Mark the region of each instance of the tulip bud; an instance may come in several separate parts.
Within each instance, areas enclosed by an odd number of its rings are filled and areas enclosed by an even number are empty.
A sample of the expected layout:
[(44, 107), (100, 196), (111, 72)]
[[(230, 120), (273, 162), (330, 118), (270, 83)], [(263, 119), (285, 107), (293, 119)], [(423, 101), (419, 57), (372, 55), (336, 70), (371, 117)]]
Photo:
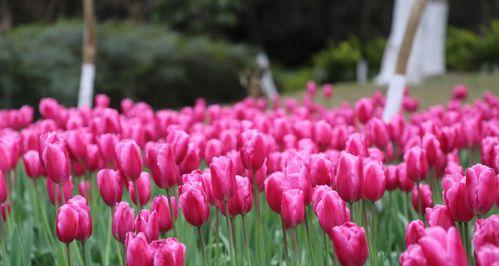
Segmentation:
[(205, 160), (208, 164), (211, 163), (212, 159), (215, 157), (222, 155), (222, 143), (220, 140), (216, 139), (210, 139), (206, 144), (204, 154), (204, 158)]
[(324, 185), (328, 185), (332, 186), (334, 183), (333, 169), (331, 161), (324, 155), (315, 154), (311, 156), (310, 168), (310, 173), (311, 181), (313, 186)]
[[(350, 214), (349, 210), (346, 206), (346, 204), (340, 197), (337, 192), (332, 190), (328, 191), (324, 189), (321, 195), (317, 195), (319, 198), (315, 208), (314, 209), (318, 218), (321, 228), (329, 235), (331, 235), (333, 227), (344, 224), (346, 222), (350, 221)], [(320, 189), (315, 191), (320, 193)]]
[(64, 182), (64, 180), (68, 179), (70, 176), (69, 159), (65, 153), (59, 145), (48, 143), (43, 151), (43, 159), (47, 176), (54, 182), (59, 184)]
[(110, 102), (110, 98), (107, 95), (103, 94), (97, 94), (94, 99), (94, 103), (95, 107), (100, 107), (105, 108), (109, 107)]
[(78, 231), (79, 214), (75, 207), (68, 204), (63, 204), (59, 209), (57, 213), (56, 220), (56, 233), (58, 240), (64, 243), (68, 244), (76, 239)]
[(499, 260), (499, 246), (497, 245), (488, 244), (483, 246), (476, 250), (475, 249), (475, 253), (476, 265), (481, 266), (495, 266)]
[(445, 176), (442, 183), (443, 187), (443, 193), (442, 193), (444, 201), (454, 219), (461, 222), (469, 222), (473, 217), (473, 213), (467, 206), (465, 202), (465, 197), (466, 183), (465, 179), (462, 175), (456, 174)]
[(352, 155), (348, 153), (344, 153), (340, 156), (336, 172), (336, 189), (344, 201), (349, 202), (353, 202), (359, 200), (361, 196), (362, 168), (362, 160), (357, 156)]
[(407, 224), (406, 231), (405, 242), (406, 240), (406, 246), (412, 245), (413, 244), (417, 244), (421, 238), (425, 235), (425, 226), (422, 220), (415, 220)]
[(355, 113), (359, 121), (363, 124), (367, 123), (368, 120), (372, 117), (374, 109), (373, 105), (370, 99), (364, 97), (357, 101), (355, 105)]
[(4, 203), (7, 199), (8, 195), (8, 191), (4, 175), (3, 174), (1, 170), (0, 173), (0, 203)]
[(338, 226), (333, 227), (331, 237), (336, 255), (339, 261), (343, 265), (353, 265), (357, 266), (364, 265), (367, 259), (368, 255), (368, 247), (366, 238), (366, 234), (364, 228), (357, 225), (351, 222), (346, 222), (345, 224)]
[(389, 165), (385, 167), (386, 186), (386, 190), (392, 191), (396, 189), (399, 185), (398, 177), (397, 172), (397, 166), (395, 165)]
[(180, 207), (185, 218), (191, 225), (198, 227), (204, 224), (208, 220), (210, 211), (209, 206), (204, 193), (201, 189), (189, 189), (183, 190), (180, 196), (179, 201)]
[(132, 233), (128, 233), (126, 237), (126, 266), (153, 266), (153, 255), (150, 248), (146, 237), (143, 233), (139, 233), (135, 235)]
[[(173, 228), (174, 221), (172, 221), (171, 213), (170, 209), (170, 205), (167, 197), (162, 195), (157, 195), (153, 200), (150, 207), (151, 211), (156, 211), (157, 215), (159, 230), (161, 233), (165, 233)], [(178, 214), (177, 208), (177, 203), (175, 197), (171, 197), (170, 201), (172, 205), (174, 218), (176, 221)]]
[(313, 127), (313, 136), (315, 143), (319, 146), (321, 150), (325, 150), (331, 144), (333, 132), (330, 124), (323, 120), (319, 120), (321, 121), (316, 122)]
[(139, 212), (139, 213), (134, 222), (134, 229), (136, 233), (143, 232), (149, 242), (153, 241), (158, 239), (160, 231), (159, 230), (159, 226), (156, 211), (151, 211), (144, 209)]
[[(415, 210), (419, 213), (423, 213), (423, 209), (424, 211), (427, 207), (431, 207), (433, 206), (432, 193), (430, 186), (426, 184), (420, 184), (419, 189), (418, 191), (417, 187), (413, 187), (412, 194), (412, 204)], [(421, 193), (421, 197), (418, 196), (418, 193)]]
[(407, 174), (408, 178), (415, 182), (419, 182), (427, 177), (428, 171), (428, 164), (425, 152), (421, 148), (417, 147), (412, 147), (405, 153), (404, 158), (407, 168)]
[(285, 228), (290, 228), (294, 227), (299, 224), (304, 220), (305, 211), (304, 198), (304, 194), (302, 190), (296, 189), (293, 189), (286, 191), (282, 194), (281, 205), (281, 217), (283, 221)]
[(483, 165), (478, 164), (467, 169), (466, 174), (465, 199), (466, 206), (471, 210), (474, 214), (479, 215), (487, 213), (493, 206), (496, 198), (496, 193), (497, 179), (493, 169)]
[(372, 202), (376, 201), (382, 198), (385, 191), (385, 176), (382, 163), (374, 160), (369, 159), (365, 159), (363, 163), (363, 180), (361, 190), (362, 188), (362, 197)]
[(219, 157), (213, 158), (212, 162), (210, 165), (211, 178), (212, 182), (212, 187), (215, 198), (222, 201), (228, 200), (235, 193), (236, 189), (235, 173), (233, 168), (233, 164), (231, 160), (227, 157)]
[[(129, 181), (128, 184), (129, 195), (134, 203), (137, 204), (137, 196), (138, 194), (139, 201), (141, 206), (144, 206), (149, 200), (151, 195), (151, 191), (150, 176), (147, 172), (142, 172), (139, 178), (133, 182)], [(135, 192), (135, 188), (137, 188), (137, 193)]]
[(438, 204), (431, 208), (426, 208), (425, 215), (428, 222), (430, 226), (434, 227), (435, 226), (439, 226), (447, 230), (449, 227), (454, 226), (454, 219), (453, 219), (447, 206)]
[(97, 174), (97, 183), (99, 192), (105, 204), (111, 207), (115, 206), (117, 202), (121, 201), (123, 191), (122, 186), (121, 177), (118, 171), (116, 171), (109, 169), (101, 169)]
[(474, 232), (473, 237), (473, 246), (475, 250), (475, 254), (477, 254), (477, 251), (481, 249), (485, 246), (489, 244), (498, 247), (499, 245), (499, 231), (497, 230), (499, 227), (499, 215), (496, 214), (484, 219), (478, 219), (475, 224)]
[(99, 150), (103, 159), (108, 166), (112, 164), (115, 160), (116, 159), (115, 154), (115, 145), (116, 147), (119, 141), (116, 135), (108, 133), (107, 133), (97, 136), (96, 137), (96, 141), (99, 148)]
[(255, 171), (261, 168), (265, 160), (267, 152), (266, 145), (264, 137), (262, 133), (256, 130), (250, 130), (244, 132), (240, 135), (239, 142), (239, 150), (242, 162), (245, 168), (252, 171)]
[(115, 146), (115, 153), (117, 166), (122, 176), (131, 181), (137, 180), (141, 174), (142, 168), (142, 158), (140, 149), (136, 142), (132, 140), (123, 140)]
[[(237, 183), (236, 193), (229, 199), (228, 204), (229, 213), (231, 216), (235, 216), (239, 214), (245, 215), (251, 210), (253, 197), (252, 190), (252, 186), (250, 180), (246, 177), (236, 176), (236, 185)], [(224, 211), (221, 212), (224, 213)]]
[(191, 172), (196, 169), (198, 169), (201, 163), (201, 158), (200, 151), (198, 147), (198, 146), (193, 143), (189, 143), (186, 155), (180, 165), (181, 174), (183, 174)]
[(189, 140), (189, 136), (186, 132), (178, 130), (174, 131), (170, 132), (167, 137), (167, 143), (168, 143), (173, 146), (172, 147), (175, 155), (175, 161), (178, 166), (182, 161), (187, 153), (188, 146)]
[(94, 144), (90, 144), (86, 146), (85, 164), (88, 170), (88, 171), (93, 172), (102, 167), (102, 162), (101, 157), (98, 146)]
[(38, 151), (34, 150), (28, 150), (23, 156), (23, 163), (25, 171), (27, 176), (31, 178), (35, 178), (35, 179), (43, 175), (44, 172), (43, 167), (41, 163), (40, 158)]
[(68, 200), (67, 204), (71, 205), (78, 213), (78, 220), (77, 225), (78, 223), (77, 230), (76, 239), (80, 241), (84, 241), (89, 238), (92, 233), (92, 218), (90, 214), (90, 209), (85, 198), (79, 195), (78, 195)]
[(115, 239), (123, 244), (125, 241), (125, 239), (128, 232), (132, 232), (134, 228), (134, 209), (130, 207), (127, 202), (119, 202), (116, 206), (113, 214), (112, 223), (112, 232)]
[(50, 202), (55, 205), (55, 201), (57, 198), (58, 205), (62, 205), (63, 204), (70, 198), (71, 198), (73, 190), (73, 184), (71, 176), (69, 179), (64, 180), (63, 184), (62, 185), (62, 193), (61, 190), (61, 185), (54, 183), (50, 178), (46, 178), (46, 188), (49, 198)]
[(185, 264), (184, 260), (185, 258), (186, 246), (175, 238), (170, 238), (166, 239), (158, 240), (152, 242), (149, 247), (153, 250), (153, 254), (154, 265), (164, 265), (181, 266)]
[(360, 156), (365, 157), (363, 156), (368, 156), (368, 146), (365, 137), (357, 133), (353, 133), (355, 134), (350, 135), (346, 143), (345, 152), (349, 153), (353, 155)]
[(420, 245), (416, 244), (414, 244), (407, 246), (407, 249), (401, 254), (399, 262), (401, 266), (411, 266), (424, 265), (428, 265), (426, 258), (423, 253)]
[(281, 209), (282, 193), (283, 193), (282, 188), (282, 183), (286, 181), (284, 181), (285, 177), (283, 173), (279, 171), (274, 173), (267, 178), (265, 182), (265, 197), (270, 207), (273, 211), (277, 213), (281, 213)]
[(333, 94), (333, 88), (332, 84), (327, 83), (325, 84), (324, 84), (322, 88), (323, 92), (323, 96), (327, 99), (328, 99), (332, 98)]
[(78, 185), (78, 194), (88, 199), (90, 198), (91, 194), (91, 182), (88, 180), (81, 180)]
[(170, 188), (178, 184), (179, 174), (178, 168), (175, 162), (174, 152), (170, 144), (157, 144), (150, 147), (147, 151), (147, 157), (148, 163), (152, 173), (153, 179), (157, 186), (161, 188), (166, 189)]
[(429, 265), (452, 265), (463, 266), (468, 265), (466, 253), (463, 247), (460, 236), (455, 227), (450, 227), (447, 231), (441, 227), (431, 227), (426, 229), (425, 235), (419, 241), (420, 245)]
[(404, 192), (410, 192), (414, 186), (414, 182), (410, 179), (408, 178), (407, 173), (407, 168), (406, 163), (400, 163), (397, 167), (397, 176), (400, 190), (401, 190)]
[(369, 138), (370, 142), (374, 144), (378, 147), (381, 148), (385, 148), (388, 144), (390, 140), (390, 137), (386, 123), (382, 120), (378, 118), (372, 118), (367, 124), (367, 137)]
[(11, 204), (8, 202), (3, 202), (5, 203), (0, 203), (0, 208), (1, 218), (2, 218), (5, 223), (7, 219), (7, 215), (11, 213)]

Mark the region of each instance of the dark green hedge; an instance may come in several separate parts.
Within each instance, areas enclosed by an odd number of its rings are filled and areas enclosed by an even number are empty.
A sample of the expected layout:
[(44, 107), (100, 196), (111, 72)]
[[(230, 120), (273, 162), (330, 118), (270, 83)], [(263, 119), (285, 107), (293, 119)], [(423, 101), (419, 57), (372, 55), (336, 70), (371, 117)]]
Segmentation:
[[(255, 53), (247, 47), (214, 40), (204, 37), (185, 37), (158, 25), (148, 25), (129, 22), (109, 22), (99, 25), (97, 29), (96, 90), (111, 95), (114, 105), (119, 105), (119, 98), (128, 97), (146, 101), (157, 107), (176, 107), (192, 103), (196, 97), (203, 96), (210, 101), (229, 101), (243, 97), (245, 93), (239, 82), (238, 73), (251, 66)], [(33, 25), (17, 27), (6, 36), (0, 37), (0, 107), (14, 107), (23, 104), (36, 104), (39, 98), (49, 96), (58, 98), (63, 104), (72, 105), (76, 104), (81, 67), (82, 26), (80, 21), (63, 21), (50, 25)]]

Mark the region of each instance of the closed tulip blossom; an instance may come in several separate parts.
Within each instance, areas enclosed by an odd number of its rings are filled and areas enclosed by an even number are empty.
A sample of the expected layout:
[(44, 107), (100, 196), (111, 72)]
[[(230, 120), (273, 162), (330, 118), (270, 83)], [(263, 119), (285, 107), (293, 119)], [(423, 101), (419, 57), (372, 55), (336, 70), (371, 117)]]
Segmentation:
[(81, 180), (78, 184), (78, 194), (88, 199), (90, 199), (91, 195), (91, 182), (88, 180)]
[(239, 214), (245, 215), (251, 210), (252, 206), (253, 197), (251, 184), (250, 180), (246, 177), (236, 176), (236, 180), (237, 186), (236, 193), (230, 198), (228, 203), (229, 205), (229, 212), (231, 216), (235, 216)]
[(382, 163), (369, 159), (364, 159), (363, 164), (363, 179), (362, 186), (361, 191), (362, 189), (362, 197), (372, 202), (376, 201), (382, 198), (385, 191), (385, 185), (386, 183), (385, 174)]
[(399, 185), (400, 190), (404, 192), (411, 192), (414, 186), (414, 182), (410, 179), (408, 178), (407, 173), (407, 168), (406, 163), (400, 163), (397, 167), (397, 177)]
[(168, 143), (173, 146), (172, 147), (175, 155), (175, 161), (178, 166), (183, 160), (187, 153), (188, 146), (189, 140), (189, 136), (186, 132), (179, 130), (175, 130), (171, 132), (170, 132), (167, 137), (167, 143)]
[(496, 214), (484, 219), (478, 219), (475, 225), (472, 243), (476, 254), (478, 250), (482, 249), (485, 245), (492, 245), (499, 248), (499, 215)]
[(404, 156), (404, 160), (407, 166), (407, 174), (408, 178), (415, 182), (419, 182), (427, 177), (428, 171), (428, 162), (426, 157), (426, 153), (421, 148), (417, 147), (413, 147), (406, 152)]
[(152, 250), (153, 256), (153, 265), (162, 265), (181, 266), (185, 265), (185, 260), (186, 246), (175, 238), (172, 237), (170, 238), (158, 240), (151, 242), (149, 246)]
[[(141, 206), (145, 205), (149, 201), (151, 194), (151, 184), (150, 177), (149, 173), (145, 172), (142, 172), (139, 178), (134, 182), (129, 181), (128, 183), (128, 187), (129, 193), (131, 198), (134, 203)], [(137, 196), (139, 200), (137, 202)], [(137, 191), (134, 190), (137, 189)]]
[(151, 248), (149, 246), (146, 236), (142, 233), (134, 234), (129, 232), (126, 237), (126, 255), (125, 257), (127, 266), (153, 266), (153, 256)]
[(447, 206), (453, 218), (457, 221), (464, 222), (468, 222), (472, 219), (474, 215), (472, 211), (468, 208), (465, 202), (466, 184), (466, 178), (459, 174), (453, 174), (445, 176), (442, 182), (443, 190), (442, 196), (446, 206)]
[(171, 213), (170, 206), (169, 202), (167, 197), (162, 195), (157, 195), (153, 200), (151, 204), (151, 211), (156, 211), (157, 215), (159, 230), (161, 233), (165, 233), (173, 228), (174, 221), (172, 221), (171, 214), (173, 212), (175, 221), (178, 215), (177, 204), (175, 197), (171, 197), (172, 209)]
[(479, 164), (473, 166), (466, 171), (465, 201), (467, 207), (476, 215), (486, 214), (492, 207), (494, 205), (496, 197), (496, 187), (497, 179), (493, 169), (483, 165)]
[(103, 134), (96, 137), (96, 142), (97, 144), (102, 157), (107, 166), (109, 166), (113, 164), (115, 160), (115, 147), (118, 143), (119, 142), (118, 138), (115, 134), (108, 133), (104, 134)]
[(178, 166), (175, 163), (175, 157), (173, 149), (170, 144), (156, 144), (147, 150), (147, 156), (148, 164), (151, 170), (152, 176), (154, 181), (157, 186), (164, 189), (168, 189), (178, 184), (179, 174)]
[(330, 124), (323, 120), (321, 120), (314, 124), (313, 129), (313, 135), (315, 143), (320, 147), (320, 150), (324, 151), (331, 144), (333, 132)]
[(373, 114), (373, 109), (374, 109), (372, 101), (369, 99), (364, 97), (357, 101), (355, 105), (355, 113), (359, 121), (363, 124), (367, 123), (372, 116)]
[(332, 190), (330, 191), (325, 191), (319, 196), (318, 202), (314, 209), (318, 218), (321, 228), (329, 235), (331, 235), (333, 227), (344, 224), (346, 222), (350, 221), (350, 212), (345, 203), (341, 198), (336, 191)]
[(255, 171), (261, 168), (266, 158), (267, 150), (265, 139), (262, 133), (256, 130), (249, 130), (242, 133), (239, 138), (239, 150), (242, 162), (245, 168), (251, 171)]
[(179, 204), (183, 214), (187, 222), (194, 226), (199, 227), (207, 221), (209, 217), (210, 209), (206, 197), (204, 193), (201, 189), (196, 189), (194, 188), (192, 189), (183, 190), (179, 198)]
[(422, 220), (415, 220), (407, 224), (406, 229), (406, 233), (405, 240), (406, 246), (409, 246), (413, 244), (417, 244), (421, 238), (425, 235), (425, 226)]
[(123, 186), (121, 180), (120, 172), (109, 169), (101, 169), (97, 174), (97, 183), (99, 192), (105, 204), (111, 207), (114, 207), (116, 203), (121, 201), (123, 192)]
[[(412, 191), (412, 204), (415, 210), (419, 213), (423, 213), (426, 208), (434, 206), (433, 205), (432, 192), (430, 186), (426, 184), (422, 184), (421, 186), (420, 184), (419, 191), (415, 186)], [(419, 193), (421, 193), (420, 197)]]
[(499, 261), (499, 245), (494, 245), (488, 244), (481, 247), (477, 250), (475, 251), (475, 255), (476, 265), (479, 266), (496, 266), (498, 261)]
[(143, 163), (140, 149), (136, 142), (132, 140), (123, 140), (115, 146), (115, 150), (116, 162), (117, 166), (120, 171), (121, 175), (128, 180), (133, 181), (137, 180), (141, 174), (142, 170), (142, 165)]
[(281, 215), (285, 228), (290, 228), (294, 227), (299, 224), (304, 220), (305, 212), (304, 198), (304, 194), (301, 190), (297, 189), (294, 189), (286, 191), (282, 194), (281, 205)]
[(438, 204), (431, 208), (426, 208), (425, 213), (426, 218), (430, 226), (439, 226), (445, 228), (443, 229), (447, 229), (450, 227), (455, 225), (454, 219), (453, 219), (447, 206)]
[(368, 255), (368, 246), (367, 242), (366, 235), (364, 228), (357, 225), (351, 222), (346, 222), (345, 224), (338, 226), (333, 227), (331, 235), (332, 240), (335, 253), (339, 261), (342, 265), (357, 266), (364, 265), (367, 259)]
[(63, 149), (59, 145), (55, 144), (47, 144), (42, 154), (47, 177), (51, 179), (54, 183), (61, 184), (70, 177), (70, 168), (69, 159), (67, 155)]
[(134, 231), (134, 220), (135, 216), (134, 213), (134, 209), (126, 202), (120, 202), (115, 207), (112, 219), (112, 233), (115, 239), (120, 242), (124, 244), (127, 233)]
[(274, 173), (267, 178), (265, 182), (265, 194), (267, 202), (272, 210), (277, 213), (281, 213), (281, 204), (283, 189), (282, 185), (285, 181), (285, 177), (283, 173), (279, 171)]
[(425, 235), (418, 241), (429, 265), (451, 265), (464, 266), (468, 265), (467, 257), (457, 229), (453, 226), (446, 230), (441, 227), (430, 227), (425, 230)]
[(42, 162), (40, 161), (40, 157), (38, 151), (34, 150), (28, 150), (23, 156), (23, 163), (26, 174), (28, 177), (36, 179), (36, 178), (41, 177), (44, 173)]
[(206, 145), (204, 153), (204, 158), (207, 163), (211, 163), (212, 159), (218, 156), (222, 155), (222, 143), (220, 140), (216, 139), (210, 139), (206, 144)]
[(201, 163), (201, 156), (199, 148), (193, 143), (189, 143), (187, 152), (183, 160), (180, 165), (180, 170), (181, 174), (189, 173), (190, 172), (196, 169), (198, 169)]
[(364, 157), (364, 156), (368, 156), (368, 146), (367, 141), (364, 136), (357, 133), (353, 133), (355, 134), (350, 135), (346, 143), (345, 152), (349, 153), (353, 155)]
[(93, 227), (92, 222), (92, 218), (90, 213), (90, 209), (85, 198), (79, 195), (69, 199), (67, 203), (76, 209), (78, 213), (78, 231), (77, 229), (76, 239), (80, 241), (85, 241), (89, 238), (92, 233), (92, 229)]
[(134, 224), (134, 229), (136, 233), (142, 232), (146, 237), (149, 243), (150, 242), (158, 239), (160, 233), (159, 229), (159, 225), (156, 211), (151, 211), (144, 209), (139, 212), (139, 213), (135, 219)]
[(419, 266), (428, 265), (428, 264), (421, 247), (419, 244), (413, 244), (408, 246), (406, 250), (402, 253), (400, 257), (399, 262), (401, 266)]
[(79, 215), (78, 210), (73, 206), (69, 204), (63, 204), (59, 209), (57, 213), (56, 220), (56, 233), (58, 240), (66, 244), (70, 243), (77, 238), (78, 230)]
[[(71, 176), (70, 178), (65, 180), (62, 185), (59, 185), (53, 182), (50, 178), (46, 178), (46, 187), (47, 193), (49, 197), (50, 202), (56, 206), (59, 206), (63, 204), (69, 199), (71, 198), (73, 190), (73, 184)], [(57, 199), (57, 204), (56, 202)]]
[(211, 179), (212, 183), (212, 187), (215, 198), (221, 201), (227, 201), (236, 191), (236, 185), (235, 174), (232, 161), (227, 157), (217, 157), (213, 159), (210, 165)]
[(0, 171), (0, 203), (4, 203), (7, 199), (8, 195), (8, 191), (4, 175), (2, 171)]
[(336, 180), (336, 189), (339, 195), (347, 202), (355, 202), (361, 198), (362, 174), (363, 170), (362, 165), (362, 159), (357, 156), (352, 155), (348, 153), (344, 153), (340, 156), (337, 168), (335, 180)]
[(386, 190), (391, 191), (392, 191), (398, 188), (399, 187), (399, 183), (397, 173), (397, 166), (395, 165), (389, 165), (385, 167)]
[(311, 162), (309, 167), (310, 171), (310, 176), (313, 186), (324, 185), (333, 185), (334, 178), (333, 173), (333, 167), (331, 161), (324, 155), (315, 155), (315, 154), (311, 156)]

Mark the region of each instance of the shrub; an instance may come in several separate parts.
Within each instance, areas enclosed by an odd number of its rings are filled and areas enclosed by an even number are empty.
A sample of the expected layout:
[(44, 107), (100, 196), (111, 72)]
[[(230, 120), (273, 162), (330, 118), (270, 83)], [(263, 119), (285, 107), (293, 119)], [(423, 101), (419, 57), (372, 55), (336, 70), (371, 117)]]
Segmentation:
[[(249, 66), (253, 58), (253, 51), (246, 46), (236, 45), (203, 37), (186, 37), (168, 30), (161, 26), (140, 24), (129, 22), (109, 22), (97, 26), (96, 91), (106, 93), (112, 97), (114, 105), (119, 105), (118, 99), (128, 97), (149, 102), (155, 107), (174, 107), (191, 104), (196, 97), (204, 96), (210, 101), (228, 101), (240, 98), (246, 93), (239, 83), (238, 73)], [(63, 103), (68, 105), (76, 103), (81, 69), (81, 56), (82, 24), (78, 21), (62, 21), (50, 26), (30, 25), (16, 28), (0, 41), (0, 92), (3, 96), (0, 105), (5, 106), (18, 106), (22, 104), (37, 104), (38, 98), (49, 96), (56, 97)]]

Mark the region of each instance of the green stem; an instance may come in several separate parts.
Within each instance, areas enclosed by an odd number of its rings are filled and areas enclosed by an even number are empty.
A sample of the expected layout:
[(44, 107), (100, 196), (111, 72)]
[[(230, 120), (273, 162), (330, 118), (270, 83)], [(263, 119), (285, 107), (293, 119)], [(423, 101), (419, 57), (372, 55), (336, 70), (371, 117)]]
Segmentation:
[(166, 190), (165, 188), (168, 201), (169, 208), (171, 220), (172, 222), (172, 226), (174, 234), (174, 237), (177, 238), (177, 233), (175, 225), (175, 220), (173, 207), (174, 207), (171, 202), (170, 195), (168, 187)]
[(82, 248), (83, 260), (84, 266), (87, 266), (87, 255), (85, 241), (81, 241)]
[(72, 265), (71, 261), (71, 257), (69, 244), (66, 244), (66, 248), (67, 262), (68, 264), (66, 265), (70, 266)]
[(138, 208), (139, 213), (142, 209), (142, 207), (140, 201), (138, 189), (137, 182), (135, 181), (133, 182), (134, 186), (134, 191), (136, 202), (137, 208), (138, 206)]
[(229, 212), (228, 207), (228, 201), (226, 200), (224, 200), (224, 204), (226, 221), (227, 231), (228, 235), (227, 236), (229, 239), (229, 246), (230, 244), (229, 251), (229, 255), (231, 259), (231, 262), (233, 266), (237, 265), (236, 259), (235, 256), (234, 245), (232, 235), (232, 229), (231, 225)]
[[(264, 248), (260, 248), (260, 245), (263, 241), (264, 236), (263, 233), (263, 225), (259, 194), (257, 181), (256, 178), (256, 171), (252, 171), (251, 174), (252, 174), (253, 190), (253, 197), (255, 204), (256, 222), (255, 222), (257, 229), (255, 232), (256, 251), (257, 257), (260, 262), (260, 264), (264, 264), (265, 253), (265, 249)], [(259, 253), (262, 252), (263, 254)]]
[(371, 226), (370, 230), (371, 238), (371, 249), (373, 265), (378, 265), (377, 247), (376, 242), (376, 232), (375, 213), (375, 206), (374, 201), (371, 205)]
[(308, 214), (308, 208), (306, 208), (305, 211), (305, 226), (307, 242), (307, 250), (310, 256), (310, 261), (312, 266), (315, 265), (314, 258), (314, 256), (312, 256), (311, 245), (309, 229)]
[(292, 233), (292, 239), (294, 251), (295, 258), (296, 264), (297, 265), (299, 266), (300, 264), (300, 259), (298, 247), (297, 241), (297, 237), (296, 228), (293, 228), (291, 229)]
[(282, 220), (282, 215), (281, 217), (281, 221), (283, 237), (284, 247), (285, 251), (284, 249), (286, 264), (286, 265), (290, 265), (289, 262), (288, 248), (287, 239), (286, 231), (283, 219)]
[(408, 192), (404, 192), (405, 196), (405, 216), (407, 219), (407, 221), (410, 221), (411, 220), (409, 208), (409, 194)]
[(202, 235), (201, 227), (199, 226), (198, 225), (197, 230), (199, 238), (199, 243), (203, 259), (203, 265), (206, 266), (207, 266), (206, 256), (205, 251), (205, 247)]
[(246, 225), (245, 218), (245, 214), (241, 215), (242, 221), (243, 239), (244, 249), (246, 250), (248, 263), (250, 265), (252, 265), (251, 255), (250, 252), (250, 248), (248, 244), (247, 235)]
[(325, 254), (323, 257), (323, 264), (324, 266), (328, 265), (328, 254), (329, 254), (327, 241), (326, 237), (327, 238), (326, 234), (324, 230), (322, 230), (323, 246)]

